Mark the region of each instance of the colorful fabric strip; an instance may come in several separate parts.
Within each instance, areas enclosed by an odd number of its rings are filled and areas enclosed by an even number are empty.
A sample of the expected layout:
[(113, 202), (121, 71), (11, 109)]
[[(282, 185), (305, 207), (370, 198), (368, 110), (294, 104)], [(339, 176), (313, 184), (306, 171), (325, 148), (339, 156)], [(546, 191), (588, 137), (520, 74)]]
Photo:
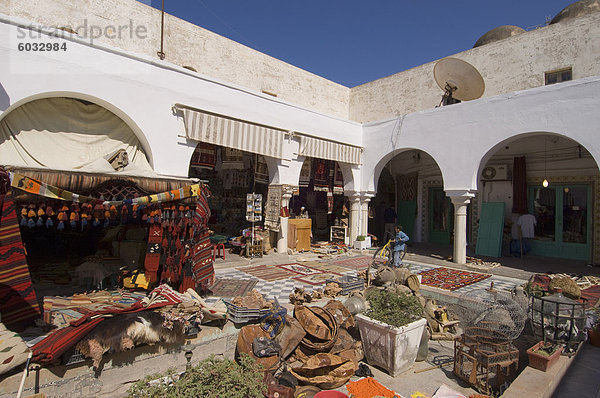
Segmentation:
[(18, 173), (10, 173), (12, 187), (33, 194), (43, 196), (48, 198), (75, 202), (78, 203), (90, 203), (106, 205), (119, 205), (124, 204), (141, 205), (153, 203), (159, 203), (184, 199), (198, 196), (201, 188), (201, 184), (195, 184), (176, 189), (169, 191), (131, 199), (127, 199), (119, 201), (105, 201), (100, 199), (74, 193), (36, 180)]

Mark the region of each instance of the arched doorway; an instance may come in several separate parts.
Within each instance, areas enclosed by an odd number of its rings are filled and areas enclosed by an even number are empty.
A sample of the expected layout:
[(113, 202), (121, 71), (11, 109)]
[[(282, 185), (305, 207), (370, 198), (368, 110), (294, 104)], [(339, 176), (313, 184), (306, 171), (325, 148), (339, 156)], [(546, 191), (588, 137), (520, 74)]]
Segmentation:
[(348, 199), (344, 197), (344, 179), (341, 167), (337, 161), (306, 157), (303, 163), (298, 182), (299, 189), (294, 193), (290, 201), (291, 217), (300, 215), (302, 206), (308, 212), (308, 216), (312, 221), (312, 232), (314, 241), (326, 241), (330, 239), (330, 226), (349, 226), (350, 206)]
[[(227, 236), (239, 236), (241, 231), (251, 226), (251, 222), (247, 218), (247, 194), (253, 193), (262, 195), (264, 210), (264, 201), (266, 200), (270, 178), (267, 163), (264, 156), (236, 149), (200, 142), (196, 147), (191, 159), (189, 169), (189, 177), (198, 178), (207, 182), (211, 192), (209, 203), (211, 210), (211, 217), (209, 221), (209, 227), (215, 234)], [(256, 223), (256, 226), (262, 226), (262, 213), (261, 221)]]
[(51, 97), (32, 100), (10, 111), (0, 122), (0, 164), (7, 166), (33, 168), (41, 168), (53, 170), (73, 170), (97, 173), (115, 172), (115, 168), (110, 165), (111, 157), (120, 150), (127, 152), (127, 164), (117, 170), (139, 175), (153, 172), (139, 137), (123, 119), (104, 107), (90, 101), (72, 97)]
[[(434, 159), (424, 151), (407, 149), (397, 154), (383, 167), (378, 179), (376, 195), (371, 202), (372, 206), (371, 218), (369, 224), (369, 233), (378, 237), (379, 241), (385, 240), (386, 224), (388, 224), (388, 233), (394, 223), (402, 225), (404, 232), (408, 234), (412, 242), (427, 242), (437, 244), (448, 245), (452, 242), (453, 228), (453, 207), (444, 190), (442, 174), (438, 165)], [(396, 216), (394, 221), (392, 215)]]
[[(593, 214), (600, 210), (597, 198), (599, 193), (597, 183), (600, 174), (598, 166), (592, 156), (582, 145), (567, 137), (551, 133), (532, 133), (511, 138), (495, 146), (482, 161), (479, 169), (475, 211), (480, 212), (488, 203), (497, 203), (504, 209), (503, 228), (502, 254), (518, 256), (525, 254), (590, 261), (599, 257), (598, 238), (593, 232), (600, 222)], [(478, 243), (485, 244), (480, 236), (476, 236)], [(525, 226), (525, 218), (530, 220)]]

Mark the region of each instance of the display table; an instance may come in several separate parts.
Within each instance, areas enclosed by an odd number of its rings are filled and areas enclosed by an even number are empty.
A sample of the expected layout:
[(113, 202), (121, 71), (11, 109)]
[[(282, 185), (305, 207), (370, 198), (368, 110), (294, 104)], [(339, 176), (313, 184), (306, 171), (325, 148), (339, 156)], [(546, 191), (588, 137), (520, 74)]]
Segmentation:
[(294, 219), (288, 219), (288, 247), (300, 251), (306, 251), (310, 250), (311, 236), (312, 220), (308, 218), (298, 218)]

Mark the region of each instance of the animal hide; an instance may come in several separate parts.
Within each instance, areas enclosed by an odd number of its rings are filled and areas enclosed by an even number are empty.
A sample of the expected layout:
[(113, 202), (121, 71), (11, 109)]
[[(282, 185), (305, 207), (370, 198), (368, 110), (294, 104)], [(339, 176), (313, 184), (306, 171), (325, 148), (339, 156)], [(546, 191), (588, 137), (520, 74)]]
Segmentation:
[(120, 352), (131, 349), (138, 345), (147, 344), (165, 343), (170, 344), (183, 341), (183, 325), (180, 321), (169, 322), (161, 314), (150, 311), (117, 316), (103, 322), (76, 345), (77, 349), (86, 357), (92, 357), (94, 368), (98, 369), (103, 355), (107, 352)]

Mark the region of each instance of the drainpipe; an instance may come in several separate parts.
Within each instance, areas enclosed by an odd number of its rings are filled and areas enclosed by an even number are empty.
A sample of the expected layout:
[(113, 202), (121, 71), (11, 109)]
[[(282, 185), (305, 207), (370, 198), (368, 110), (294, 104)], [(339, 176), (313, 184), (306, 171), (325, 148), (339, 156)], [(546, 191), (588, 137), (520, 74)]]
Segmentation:
[(163, 50), (164, 34), (164, 0), (162, 0), (161, 17), (161, 36), (160, 41), (161, 39), (160, 46), (160, 50), (161, 51), (157, 52), (158, 57), (162, 60), (165, 58), (165, 54)]

